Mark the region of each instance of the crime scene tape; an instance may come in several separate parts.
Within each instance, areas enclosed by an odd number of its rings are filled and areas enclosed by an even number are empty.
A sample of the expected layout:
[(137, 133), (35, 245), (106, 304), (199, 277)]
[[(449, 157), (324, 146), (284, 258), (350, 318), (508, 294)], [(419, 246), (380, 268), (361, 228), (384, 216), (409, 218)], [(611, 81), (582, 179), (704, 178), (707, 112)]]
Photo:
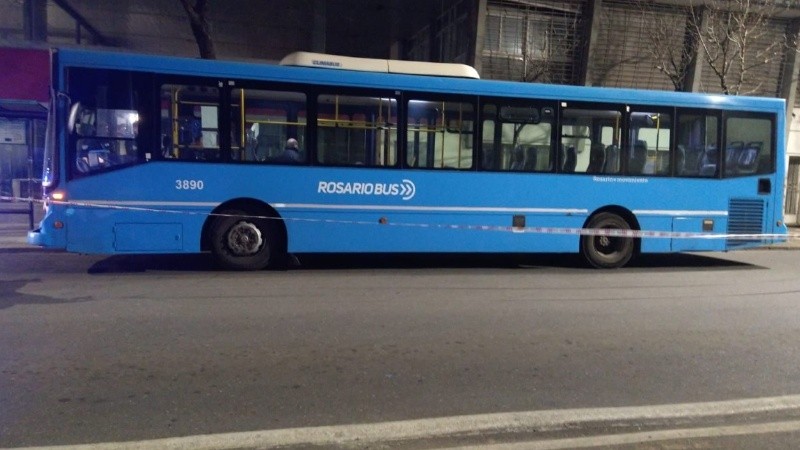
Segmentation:
[[(289, 218), (255, 215), (235, 215), (194, 211), (155, 208), (73, 201), (49, 201), (53, 204), (89, 208), (134, 211), (165, 214), (188, 215), (199, 215), (213, 217), (239, 217), (243, 219), (272, 220), (337, 224), (425, 228), (522, 233), (565, 235), (598, 236), (625, 238), (688, 239), (716, 239), (758, 241), (775, 240), (779, 241), (800, 240), (800, 233), (776, 234), (739, 234), (704, 232), (687, 232), (602, 228), (550, 227), (528, 226), (523, 227), (492, 225), (392, 222), (383, 217), (376, 221), (331, 219), (325, 218)], [(0, 200), (33, 203), (43, 203), (43, 200), (0, 196)]]

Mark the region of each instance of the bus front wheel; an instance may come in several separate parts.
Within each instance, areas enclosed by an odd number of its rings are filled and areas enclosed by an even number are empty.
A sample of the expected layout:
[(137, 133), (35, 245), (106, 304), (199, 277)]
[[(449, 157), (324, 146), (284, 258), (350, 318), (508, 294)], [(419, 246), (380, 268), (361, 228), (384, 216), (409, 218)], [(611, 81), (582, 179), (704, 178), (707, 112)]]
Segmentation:
[[(588, 264), (596, 268), (617, 268), (622, 267), (629, 262), (634, 253), (635, 247), (633, 238), (618, 237), (603, 235), (583, 235), (581, 239), (581, 254)], [(606, 229), (631, 230), (630, 224), (624, 219), (615, 214), (606, 212), (595, 215), (587, 225), (588, 229)]]
[(239, 270), (258, 270), (266, 268), (276, 261), (277, 235), (275, 228), (270, 219), (255, 216), (240, 210), (223, 210), (216, 218), (211, 230), (211, 249), (216, 260), (224, 269)]

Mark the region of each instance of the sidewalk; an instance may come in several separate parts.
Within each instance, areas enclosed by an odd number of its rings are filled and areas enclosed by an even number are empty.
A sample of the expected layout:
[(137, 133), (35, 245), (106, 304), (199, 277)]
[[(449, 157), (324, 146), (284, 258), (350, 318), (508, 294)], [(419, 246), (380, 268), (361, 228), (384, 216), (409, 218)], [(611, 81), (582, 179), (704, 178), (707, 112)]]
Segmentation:
[[(34, 250), (39, 248), (27, 244), (27, 233), (29, 229), (29, 204), (26, 202), (12, 202), (0, 201), (0, 219), (0, 249), (29, 249)], [(41, 204), (33, 204), (34, 221), (33, 226), (36, 227), (43, 214)]]

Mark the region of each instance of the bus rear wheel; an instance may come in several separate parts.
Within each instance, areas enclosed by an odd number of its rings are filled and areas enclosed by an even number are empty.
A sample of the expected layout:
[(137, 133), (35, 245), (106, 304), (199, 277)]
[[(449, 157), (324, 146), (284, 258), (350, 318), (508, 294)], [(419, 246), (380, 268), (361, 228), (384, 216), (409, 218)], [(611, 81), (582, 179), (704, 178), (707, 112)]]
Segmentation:
[(221, 211), (211, 227), (211, 247), (213, 255), (221, 267), (231, 270), (258, 270), (266, 268), (274, 264), (279, 259), (277, 253), (278, 245), (278, 235), (275, 224), (269, 219), (258, 217), (241, 210), (230, 209)]
[[(588, 264), (596, 268), (620, 268), (627, 264), (633, 256), (635, 247), (633, 238), (596, 235), (586, 235), (581, 237), (581, 254)], [(604, 229), (631, 230), (630, 224), (624, 219), (615, 214), (606, 212), (595, 215), (587, 224), (588, 229)]]

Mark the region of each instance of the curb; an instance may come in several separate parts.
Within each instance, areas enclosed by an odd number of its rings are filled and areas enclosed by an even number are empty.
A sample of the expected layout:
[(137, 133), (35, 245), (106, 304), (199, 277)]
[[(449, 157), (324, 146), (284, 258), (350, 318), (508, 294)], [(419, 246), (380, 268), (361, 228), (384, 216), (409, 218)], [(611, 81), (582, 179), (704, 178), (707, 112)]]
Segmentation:
[[(530, 443), (562, 433), (571, 434), (575, 429), (589, 432), (588, 438), (601, 435), (600, 430), (639, 431), (644, 427), (656, 430), (713, 420), (723, 420), (727, 425), (735, 417), (746, 424), (770, 418), (776, 414), (784, 415), (800, 412), (800, 395), (709, 402), (644, 406), (588, 408), (494, 413), (375, 423), (325, 426), (211, 434), (137, 441), (57, 446), (49, 449), (72, 450), (121, 450), (134, 448), (139, 450), (228, 449), (353, 448), (405, 446), (434, 443), (487, 446), (487, 441), (502, 438), (509, 442), (519, 442), (519, 437)], [(648, 432), (634, 442), (648, 442)], [(790, 431), (795, 431), (800, 424), (796, 419)], [(49, 447), (26, 447), (26, 449), (45, 449)]]

